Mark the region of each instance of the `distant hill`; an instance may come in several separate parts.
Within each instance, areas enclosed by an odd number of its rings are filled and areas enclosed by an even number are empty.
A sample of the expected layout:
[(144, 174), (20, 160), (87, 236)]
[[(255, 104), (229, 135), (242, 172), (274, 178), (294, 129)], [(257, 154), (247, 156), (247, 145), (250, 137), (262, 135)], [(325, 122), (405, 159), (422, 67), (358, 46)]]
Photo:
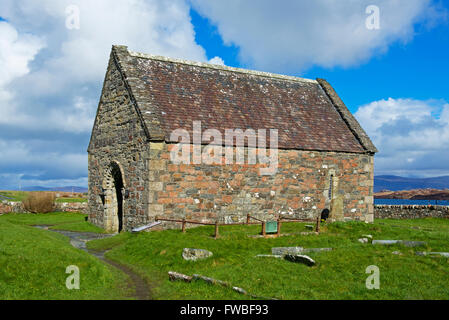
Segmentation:
[(31, 187), (26, 187), (22, 188), (22, 191), (54, 191), (67, 192), (84, 193), (88, 192), (88, 188), (76, 186), (58, 187), (51, 187), (33, 186), (29, 186)]
[[(449, 189), (449, 176), (444, 176), (428, 178), (411, 178), (389, 175), (380, 175), (374, 177), (374, 192), (379, 192), (385, 190), (395, 191), (419, 189)], [(52, 187), (32, 186), (21, 189), (24, 191), (51, 191), (72, 192), (73, 187), (73, 192), (80, 193), (84, 193), (88, 192), (88, 188), (76, 186), (58, 187)]]
[(440, 189), (432, 189), (426, 188), (428, 189), (415, 189), (411, 190), (391, 191), (387, 191), (374, 193), (374, 199), (399, 199), (422, 200), (449, 200), (449, 189), (442, 190)]
[(449, 189), (449, 176), (444, 176), (428, 178), (409, 178), (397, 176), (387, 175), (374, 176), (374, 192), (379, 192), (383, 190), (397, 191), (401, 190), (424, 189)]

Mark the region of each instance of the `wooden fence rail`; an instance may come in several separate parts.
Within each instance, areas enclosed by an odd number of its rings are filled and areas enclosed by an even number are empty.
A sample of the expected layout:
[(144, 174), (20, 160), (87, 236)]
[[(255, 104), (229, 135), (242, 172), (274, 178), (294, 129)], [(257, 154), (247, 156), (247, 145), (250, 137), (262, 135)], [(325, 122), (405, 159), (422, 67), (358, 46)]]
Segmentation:
[[(164, 221), (171, 222), (182, 223), (182, 232), (185, 233), (186, 231), (186, 224), (209, 225), (215, 225), (215, 232), (214, 237), (216, 240), (219, 236), (219, 226), (238, 225), (257, 225), (261, 224), (262, 228), (262, 236), (266, 236), (266, 221), (253, 217), (248, 213), (246, 222), (228, 223), (219, 223), (217, 220), (215, 223), (209, 222), (203, 222), (191, 220), (184, 219), (180, 219), (162, 218), (156, 217), (154, 221)], [(312, 219), (295, 219), (283, 217), (278, 217), (277, 222), (277, 231), (276, 235), (280, 236), (282, 222), (316, 222), (316, 226), (315, 231), (319, 233), (320, 231), (320, 222), (321, 218), (319, 215), (316, 220)], [(258, 222), (251, 222), (250, 219), (256, 220)]]

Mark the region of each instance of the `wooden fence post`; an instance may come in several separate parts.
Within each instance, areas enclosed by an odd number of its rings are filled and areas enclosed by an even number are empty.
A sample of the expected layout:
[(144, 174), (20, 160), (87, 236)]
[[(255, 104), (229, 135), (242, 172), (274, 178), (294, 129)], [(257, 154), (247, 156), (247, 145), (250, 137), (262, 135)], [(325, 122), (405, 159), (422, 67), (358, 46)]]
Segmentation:
[(320, 230), (320, 225), (321, 217), (320, 214), (317, 218), (316, 228), (316, 232), (318, 232), (319, 234)]
[(219, 235), (219, 225), (217, 220), (215, 223), (215, 239), (217, 239)]
[(266, 236), (266, 228), (265, 223), (266, 222), (262, 221), (262, 235), (265, 236)]
[(249, 225), (250, 221), (250, 214), (247, 214), (247, 220), (246, 224)]
[(186, 230), (186, 222), (185, 217), (182, 221), (182, 232), (185, 233), (186, 232), (185, 228)]

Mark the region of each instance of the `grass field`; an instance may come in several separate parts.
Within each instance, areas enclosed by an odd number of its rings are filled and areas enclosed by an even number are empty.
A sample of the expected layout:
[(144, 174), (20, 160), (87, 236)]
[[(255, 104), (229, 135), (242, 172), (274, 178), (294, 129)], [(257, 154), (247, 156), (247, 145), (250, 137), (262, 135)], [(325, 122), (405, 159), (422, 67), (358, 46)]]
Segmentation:
[(6, 200), (16, 202), (14, 201), (18, 202), (23, 200), (28, 196), (28, 192), (22, 191), (0, 191), (0, 200)]
[[(0, 299), (117, 299), (127, 299), (131, 294), (127, 286), (127, 278), (124, 274), (102, 262), (93, 256), (81, 250), (76, 249), (70, 245), (68, 238), (60, 234), (31, 227), (30, 224), (47, 224), (62, 223), (66, 225), (79, 223), (89, 225), (84, 220), (84, 215), (60, 213), (45, 215), (6, 215), (0, 216)], [(67, 276), (66, 268), (71, 265), (78, 265), (80, 272), (80, 290), (68, 290), (65, 285)], [(83, 227), (88, 230), (91, 227)]]
[[(437, 219), (423, 219), (421, 220), (378, 220), (375, 224), (355, 223), (335, 223), (325, 226), (322, 234), (303, 236), (299, 235), (270, 239), (259, 239), (249, 238), (247, 234), (258, 234), (260, 227), (242, 226), (228, 226), (220, 229), (221, 238), (217, 240), (212, 239), (213, 227), (202, 227), (189, 230), (184, 235), (177, 230), (135, 234), (124, 233), (112, 238), (92, 241), (88, 245), (92, 248), (102, 249), (109, 248), (108, 257), (128, 265), (138, 272), (157, 282), (157, 299), (224, 299), (245, 298), (223, 288), (218, 288), (202, 283), (189, 284), (168, 282), (167, 271), (171, 270), (190, 275), (195, 273), (227, 281), (256, 295), (281, 299), (449, 299), (449, 264), (447, 258), (415, 256), (415, 251), (449, 251), (449, 220)], [(332, 247), (334, 251), (308, 254), (318, 262), (317, 266), (311, 267), (271, 258), (254, 258), (258, 254), (271, 254), (271, 248), (279, 246)], [(360, 243), (356, 240), (363, 234), (371, 234), (376, 239), (418, 240), (428, 242), (425, 248), (412, 248), (395, 245), (387, 247)], [(203, 261), (193, 262), (185, 261), (180, 257), (184, 247), (202, 248), (214, 252), (213, 257)], [(371, 265), (376, 265), (380, 270), (380, 290), (368, 290), (365, 285), (367, 276), (366, 268)], [(282, 226), (285, 233), (303, 231), (304, 226), (290, 223)], [(394, 251), (401, 251), (402, 255), (391, 254)], [(419, 231), (410, 227), (425, 228)]]
[[(249, 298), (225, 288), (214, 286), (201, 282), (185, 283), (168, 281), (167, 271), (171, 270), (190, 275), (195, 273), (227, 281), (255, 295), (280, 299), (449, 299), (449, 259), (440, 257), (416, 256), (415, 251), (449, 251), (449, 219), (419, 219), (413, 220), (378, 220), (373, 224), (352, 222), (325, 224), (320, 235), (294, 235), (273, 239), (251, 238), (247, 236), (260, 233), (260, 226), (227, 226), (220, 228), (220, 238), (216, 240), (212, 238), (214, 230), (209, 226), (190, 229), (184, 234), (177, 230), (169, 230), (135, 234), (123, 233), (109, 238), (88, 242), (88, 248), (100, 250), (112, 249), (105, 255), (110, 259), (126, 265), (151, 283), (153, 299), (245, 299)], [(66, 241), (57, 235), (49, 235), (48, 231), (36, 230), (26, 226), (32, 224), (56, 224), (53, 228), (61, 228), (100, 232), (101, 230), (84, 221), (84, 215), (63, 213), (41, 215), (0, 215), (1, 236), (0, 240), (1, 248), (15, 257), (15, 265), (19, 259), (27, 259), (19, 270), (1, 268), (0, 278), (16, 279), (27, 275), (37, 263), (42, 264), (41, 269), (55, 270), (52, 265), (43, 264), (42, 253), (37, 254), (29, 247), (49, 250), (68, 259)], [(271, 254), (271, 248), (278, 246), (301, 246), (306, 248), (333, 247), (333, 251), (307, 254), (317, 261), (317, 265), (312, 267), (272, 258), (256, 258), (256, 254)], [(359, 243), (357, 239), (364, 234), (370, 234), (376, 239), (393, 239), (427, 241), (427, 247), (414, 248), (404, 247), (400, 245), (380, 246)], [(7, 292), (9, 298), (22, 297), (35, 297), (46, 290), (39, 287), (42, 283), (37, 282), (32, 286), (24, 286), (18, 281), (9, 284), (3, 292)], [(181, 254), (184, 247), (208, 249), (214, 253), (212, 257), (202, 261), (192, 262), (183, 260)], [(365, 285), (366, 267), (376, 265), (380, 271), (380, 290), (368, 290)], [(282, 228), (283, 233), (305, 232), (303, 224), (285, 223)], [(115, 283), (106, 270), (101, 268), (103, 277), (101, 282), (105, 287), (110, 280), (111, 287)], [(86, 283), (85, 299), (92, 298), (94, 294)], [(65, 293), (58, 294), (52, 293), (43, 296), (58, 298), (63, 297)], [(40, 245), (29, 243), (29, 238), (37, 239)], [(111, 290), (108, 295), (113, 296), (121, 290)], [(101, 297), (108, 298), (107, 293), (95, 293)], [(94, 278), (88, 279), (94, 284), (100, 281)], [(394, 255), (392, 251), (400, 251), (403, 255)], [(7, 237), (2, 230), (10, 230)], [(92, 268), (86, 265), (86, 274)], [(94, 269), (99, 270), (99, 266), (95, 265)]]

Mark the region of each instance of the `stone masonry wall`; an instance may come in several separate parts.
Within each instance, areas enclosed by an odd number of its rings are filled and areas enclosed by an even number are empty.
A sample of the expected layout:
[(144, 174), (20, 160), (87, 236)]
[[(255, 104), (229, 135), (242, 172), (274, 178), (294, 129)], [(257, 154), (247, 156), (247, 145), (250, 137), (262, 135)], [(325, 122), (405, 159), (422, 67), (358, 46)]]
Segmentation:
[[(80, 203), (82, 202), (64, 203), (56, 202), (55, 212), (74, 212), (87, 213), (87, 202)], [(23, 206), (22, 202), (14, 202), (4, 201), (0, 203), (0, 214), (9, 213), (27, 213)]]
[(433, 206), (411, 205), (375, 205), (375, 219), (407, 219), (426, 218), (430, 217), (439, 218), (449, 218), (449, 206)]
[(104, 205), (101, 196), (103, 192), (104, 179), (112, 161), (120, 164), (123, 173), (124, 187), (130, 195), (124, 199), (123, 208), (123, 229), (128, 230), (132, 227), (146, 223), (148, 216), (148, 194), (147, 189), (148, 177), (147, 158), (149, 146), (146, 142), (147, 138), (145, 132), (120, 73), (111, 55), (107, 73), (91, 140), (89, 151), (89, 193), (88, 197), (89, 203), (89, 221), (101, 227), (105, 227)]
[[(350, 220), (373, 221), (373, 156), (365, 154), (289, 150), (279, 150), (279, 167), (277, 173), (271, 176), (259, 176), (260, 165), (239, 165), (173, 164), (170, 158), (170, 151), (176, 145), (163, 143), (151, 143), (149, 165), (149, 220), (153, 220), (155, 216), (163, 216), (173, 218), (184, 218), (205, 221), (237, 222), (246, 220), (246, 213), (265, 219), (282, 214), (292, 218), (298, 217), (315, 217), (321, 213), (323, 209), (332, 207), (331, 220)], [(329, 199), (329, 186), (333, 174), (332, 200)]]

